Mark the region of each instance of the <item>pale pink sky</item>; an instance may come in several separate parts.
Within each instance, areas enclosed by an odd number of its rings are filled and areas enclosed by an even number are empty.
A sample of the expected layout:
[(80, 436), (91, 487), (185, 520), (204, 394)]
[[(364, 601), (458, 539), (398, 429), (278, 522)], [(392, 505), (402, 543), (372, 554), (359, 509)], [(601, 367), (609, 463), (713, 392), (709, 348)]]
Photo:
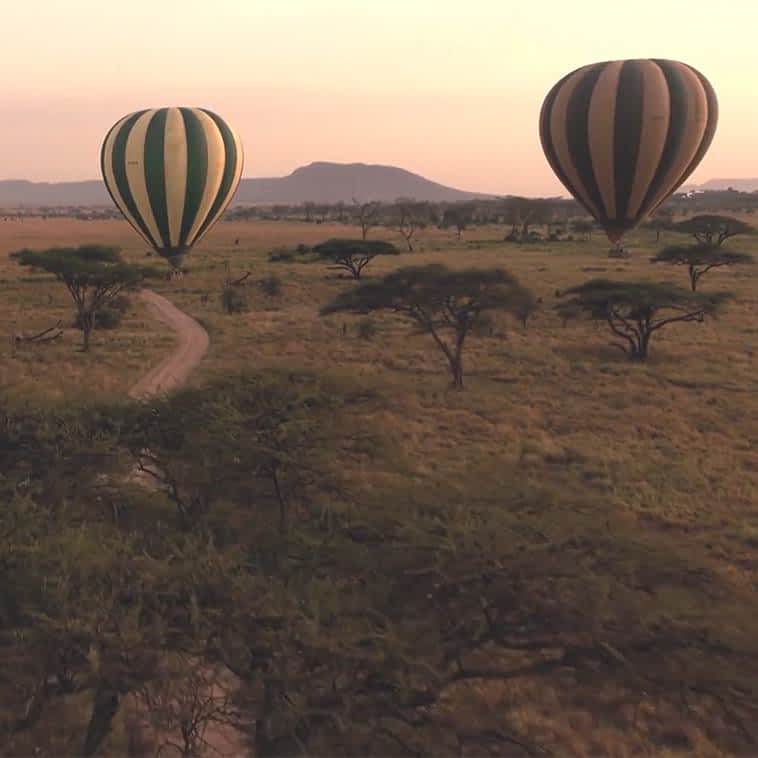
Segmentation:
[(38, 181), (98, 178), (98, 154), (105, 132), (121, 115), (145, 106), (194, 105), (215, 109), (239, 132), (246, 149), (246, 176), (279, 176), (313, 160), (354, 161), (397, 165), (458, 188), (501, 193), (547, 194), (564, 193), (542, 156), (537, 130), (538, 110), (547, 91), (560, 76), (585, 63), (615, 58), (662, 57), (687, 61), (707, 76), (719, 95), (720, 119), (715, 141), (692, 181), (758, 175), (758, 0), (438, 0), (16, 0), (3, 9), (0, 36), (4, 108), (0, 122), (0, 178), (24, 178)]

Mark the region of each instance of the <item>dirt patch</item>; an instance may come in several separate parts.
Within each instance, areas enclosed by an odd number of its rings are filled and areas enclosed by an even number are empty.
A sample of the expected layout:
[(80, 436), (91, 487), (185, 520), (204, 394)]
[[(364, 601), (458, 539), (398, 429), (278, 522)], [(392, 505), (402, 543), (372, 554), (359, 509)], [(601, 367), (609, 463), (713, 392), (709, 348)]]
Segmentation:
[(142, 290), (139, 296), (148, 306), (154, 315), (170, 327), (178, 336), (178, 345), (176, 349), (135, 384), (128, 393), (131, 398), (139, 400), (170, 392), (183, 384), (204, 356), (209, 346), (209, 336), (201, 325), (162, 296), (151, 290)]

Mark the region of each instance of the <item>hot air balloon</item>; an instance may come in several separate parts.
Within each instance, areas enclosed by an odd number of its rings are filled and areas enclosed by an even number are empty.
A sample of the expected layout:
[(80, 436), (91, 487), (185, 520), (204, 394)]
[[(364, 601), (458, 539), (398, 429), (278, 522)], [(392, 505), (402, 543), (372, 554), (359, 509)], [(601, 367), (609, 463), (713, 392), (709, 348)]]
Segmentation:
[(230, 202), (240, 180), (243, 164), (243, 150), (239, 139), (222, 118), (206, 109), (173, 107), (139, 111), (123, 117), (108, 132), (101, 150), (101, 168), (104, 181), (113, 201), (128, 221), (150, 246), (175, 267), (180, 267), (186, 254), (220, 217)]
[(547, 160), (564, 186), (604, 229), (612, 242), (618, 244), (623, 234), (645, 220), (689, 177), (706, 153), (715, 133), (718, 111), (716, 95), (708, 80), (691, 66), (680, 62), (656, 59), (639, 59), (596, 63), (582, 67), (564, 77), (550, 91), (544, 101), (540, 117), (540, 137)]

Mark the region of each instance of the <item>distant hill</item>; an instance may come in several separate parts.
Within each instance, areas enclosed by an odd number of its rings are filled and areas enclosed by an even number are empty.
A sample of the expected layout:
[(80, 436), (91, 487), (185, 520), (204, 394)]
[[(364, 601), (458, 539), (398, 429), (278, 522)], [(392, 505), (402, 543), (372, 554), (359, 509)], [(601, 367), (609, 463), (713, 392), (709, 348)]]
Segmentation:
[[(433, 202), (454, 202), (492, 196), (479, 193), (467, 192), (445, 186), (400, 168), (390, 166), (317, 162), (297, 169), (287, 176), (279, 178), (248, 178), (242, 180), (234, 199), (236, 204), (297, 204), (311, 201), (317, 203), (351, 202), (354, 198), (362, 202), (369, 201), (391, 202), (400, 197)], [(53, 183), (35, 183), (22, 180), (0, 180), (0, 207), (39, 206), (100, 206), (111, 205), (110, 197), (101, 181), (92, 181)]]
[(688, 185), (685, 189), (688, 191), (696, 190), (705, 191), (713, 191), (726, 190), (731, 188), (737, 191), (746, 192), (751, 192), (758, 191), (758, 178), (743, 178), (739, 179), (712, 179), (700, 185)]
[(352, 202), (353, 197), (361, 202), (370, 201), (392, 202), (400, 197), (433, 202), (453, 202), (485, 197), (482, 193), (467, 192), (445, 186), (398, 167), (357, 163), (345, 164), (316, 162), (297, 169), (287, 177), (268, 179), (263, 178), (249, 179), (242, 181), (234, 202), (251, 204), (316, 202), (321, 203)]
[(23, 180), (0, 180), (0, 207), (15, 207), (26, 206), (30, 207), (45, 206), (98, 206), (113, 205), (102, 181), (63, 182), (59, 183), (35, 183)]

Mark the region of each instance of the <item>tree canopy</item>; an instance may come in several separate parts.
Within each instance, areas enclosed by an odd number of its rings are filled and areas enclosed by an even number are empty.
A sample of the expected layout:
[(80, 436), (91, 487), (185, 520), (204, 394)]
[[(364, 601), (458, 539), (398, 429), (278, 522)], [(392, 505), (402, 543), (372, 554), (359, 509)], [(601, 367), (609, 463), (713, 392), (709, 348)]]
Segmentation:
[(719, 247), (728, 239), (737, 235), (753, 234), (755, 230), (752, 226), (733, 217), (711, 214), (704, 214), (695, 216), (672, 225), (673, 230), (692, 235), (699, 244), (708, 247)]
[(689, 291), (667, 282), (662, 283), (645, 281), (628, 282), (603, 279), (594, 279), (559, 293), (566, 300), (559, 305), (559, 311), (566, 314), (587, 313), (591, 319), (607, 322), (612, 332), (623, 341), (612, 343), (623, 350), (633, 360), (643, 361), (648, 358), (650, 339), (655, 332), (667, 325), (677, 322), (702, 321), (707, 314), (715, 313), (730, 297), (730, 293), (720, 293), (705, 295)]
[[(545, 754), (561, 738), (519, 721), (520, 693), (543, 686), (579, 698), (604, 709), (622, 693), (626, 704), (652, 706), (707, 731), (714, 744), (728, 754), (748, 754), (755, 743), (754, 709), (758, 662), (756, 594), (715, 571), (710, 546), (632, 523), (605, 490), (561, 478), (562, 488), (529, 475), (506, 456), (475, 463), (483, 485), (467, 492), (464, 506), (458, 486), (394, 476), (383, 488), (331, 481), (347, 456), (384, 468), (396, 464), (396, 454), (382, 445), (369, 419), (385, 405), (362, 386), (326, 384), (312, 373), (232, 377), (139, 407), (75, 405), (31, 410), (2, 407), (0, 418), (0, 661), (0, 754), (13, 755), (120, 755), (142, 729), (129, 724), (129, 699), (154, 711), (186, 706), (185, 719), (203, 718), (191, 696), (208, 703), (208, 689), (236, 676), (240, 724), (255, 740), (254, 755), (408, 755)], [(137, 487), (129, 474), (135, 462), (147, 466), (146, 443), (169, 475), (156, 488)], [(271, 465), (278, 465), (290, 519), (284, 530)], [(154, 754), (180, 730), (170, 731), (137, 755)], [(489, 707), (491, 692), (512, 683), (506, 697)], [(207, 688), (194, 689), (189, 677), (204, 671)], [(158, 697), (168, 683), (176, 697)]]
[(400, 251), (391, 243), (380, 240), (361, 240), (334, 238), (318, 244), (311, 249), (320, 257), (331, 261), (336, 268), (348, 271), (356, 279), (360, 279), (364, 269), (377, 255), (397, 255)]
[(651, 262), (686, 266), (688, 270), (692, 292), (696, 291), (700, 278), (711, 269), (725, 266), (741, 264), (749, 264), (754, 262), (754, 258), (751, 254), (725, 249), (717, 246), (695, 245), (686, 246), (678, 245), (672, 245), (664, 248), (651, 258)]
[(443, 213), (440, 225), (441, 228), (446, 229), (452, 227), (456, 228), (457, 237), (460, 239), (462, 232), (472, 223), (474, 216), (474, 209), (472, 205), (468, 204), (461, 204), (446, 208)]
[(432, 212), (428, 203), (418, 202), (413, 200), (399, 199), (395, 205), (395, 211), (398, 230), (405, 241), (409, 252), (413, 252), (413, 238), (417, 230), (426, 226), (432, 219)]
[[(451, 270), (439, 263), (423, 266), (405, 267), (389, 274), (379, 281), (364, 284), (353, 290), (341, 293), (333, 303), (322, 309), (322, 315), (341, 312), (367, 313), (372, 311), (391, 310), (406, 316), (425, 332), (430, 334), (447, 359), (455, 388), (463, 388), (462, 350), (467, 336), (478, 323), (485, 312), (497, 310), (520, 314), (531, 299), (531, 293), (511, 274), (502, 269), (479, 269)], [(453, 334), (448, 342), (443, 336), (446, 331)]]

